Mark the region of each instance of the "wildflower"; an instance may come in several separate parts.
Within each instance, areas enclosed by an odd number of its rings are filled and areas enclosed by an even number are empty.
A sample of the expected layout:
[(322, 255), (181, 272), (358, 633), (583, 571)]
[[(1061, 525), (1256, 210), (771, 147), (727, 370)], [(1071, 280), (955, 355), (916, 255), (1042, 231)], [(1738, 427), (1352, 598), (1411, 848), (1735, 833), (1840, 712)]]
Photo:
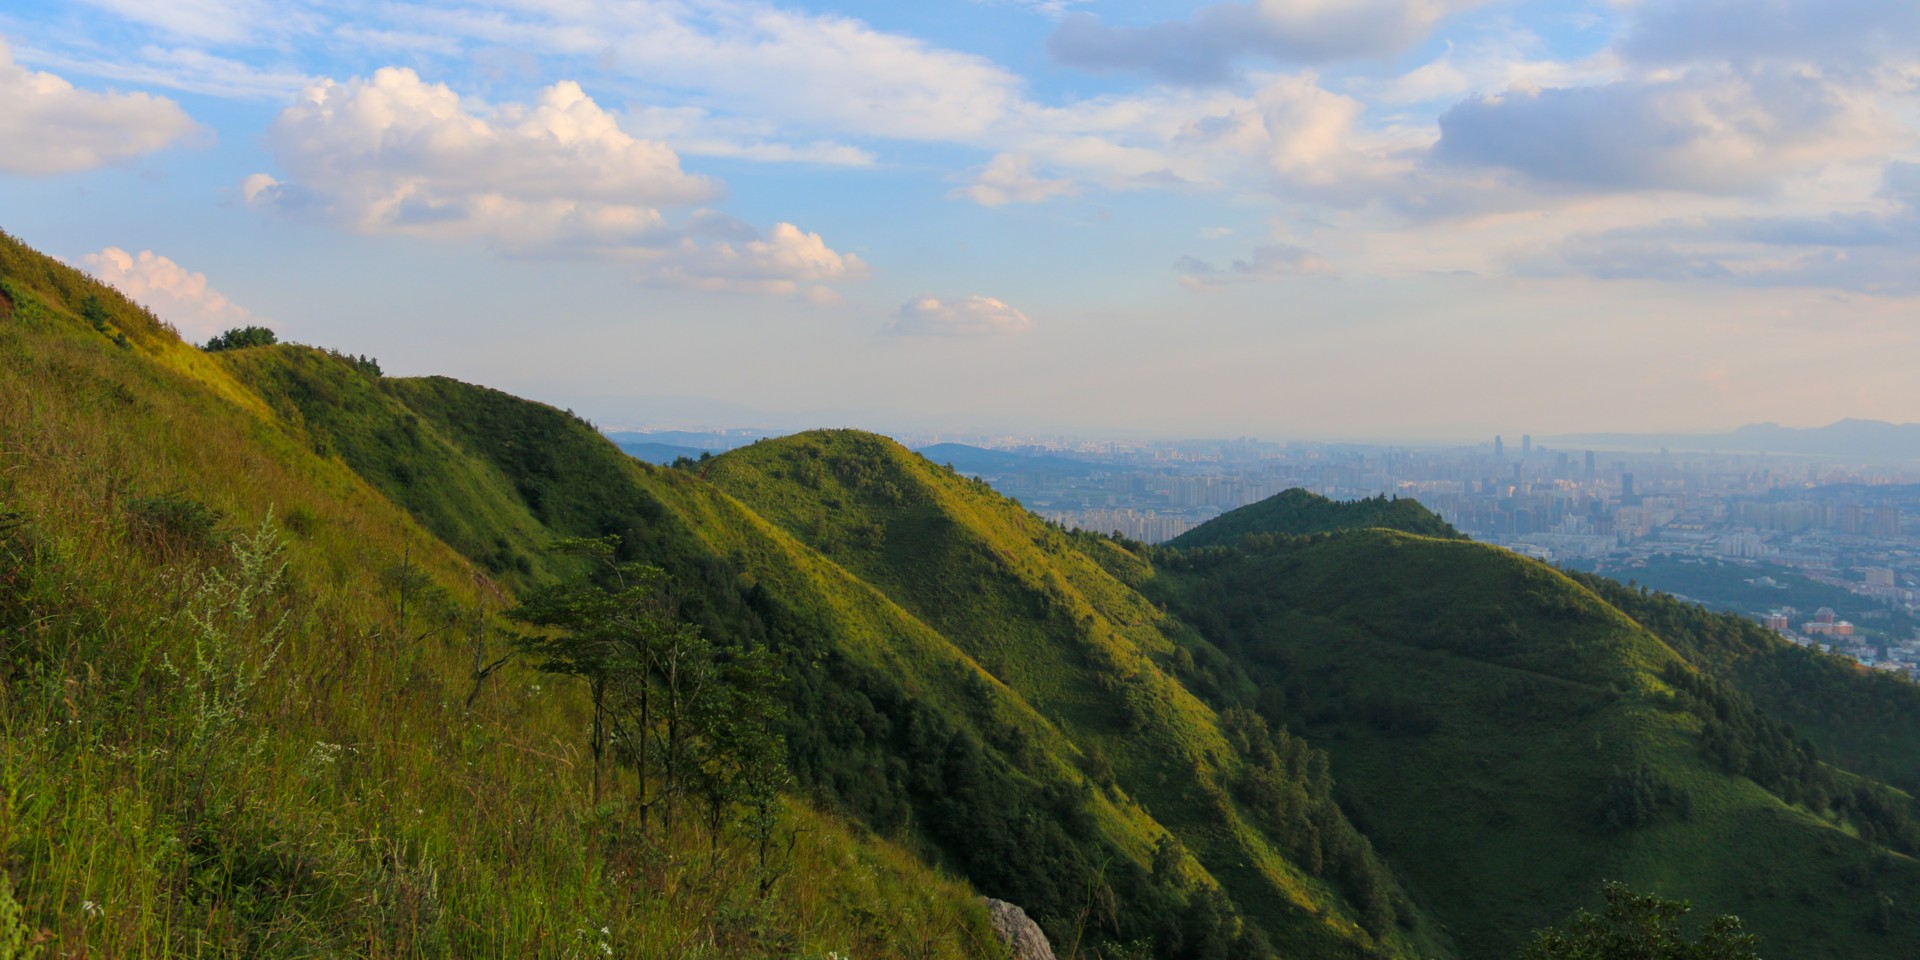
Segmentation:
[(90, 917), (96, 917), (102, 915), (104, 911), (93, 901), (89, 900), (85, 900), (82, 904), (82, 909), (85, 914)]

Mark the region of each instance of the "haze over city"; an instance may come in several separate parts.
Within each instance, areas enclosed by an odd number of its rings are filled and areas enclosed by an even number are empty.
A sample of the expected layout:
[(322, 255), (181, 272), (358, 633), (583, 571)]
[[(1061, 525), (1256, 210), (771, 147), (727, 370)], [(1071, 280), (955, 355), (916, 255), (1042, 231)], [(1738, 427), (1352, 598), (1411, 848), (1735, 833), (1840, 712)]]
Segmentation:
[(1196, 2), (683, 3), (514, 0), (327, 4), (228, 0), (25, 2), (0, 13), (0, 197), (10, 232), (120, 287), (196, 340), (243, 323), (379, 360), (391, 374), (446, 374), (572, 408), (606, 426), (729, 425), (1405, 441), (1482, 441), (1496, 432), (1711, 431), (1764, 420), (1809, 427), (1849, 417), (1920, 421), (1911, 372), (1919, 273), (1920, 6), (1864, 0), (1778, 0), (1759, 18), (1736, 0), (1486, 3), (1467, 0)]

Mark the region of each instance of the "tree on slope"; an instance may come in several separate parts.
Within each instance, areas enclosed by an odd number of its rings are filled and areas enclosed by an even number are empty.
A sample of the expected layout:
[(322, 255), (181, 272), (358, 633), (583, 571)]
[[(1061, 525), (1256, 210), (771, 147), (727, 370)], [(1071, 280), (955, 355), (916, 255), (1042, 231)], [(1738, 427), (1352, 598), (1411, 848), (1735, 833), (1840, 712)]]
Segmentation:
[(1601, 914), (1582, 909), (1561, 926), (1538, 932), (1534, 940), (1519, 955), (1519, 960), (1758, 960), (1756, 936), (1742, 932), (1741, 920), (1725, 914), (1712, 920), (1698, 939), (1688, 939), (1681, 928), (1681, 920), (1692, 908), (1687, 902), (1637, 894), (1619, 882), (1607, 882), (1602, 890), (1606, 905)]

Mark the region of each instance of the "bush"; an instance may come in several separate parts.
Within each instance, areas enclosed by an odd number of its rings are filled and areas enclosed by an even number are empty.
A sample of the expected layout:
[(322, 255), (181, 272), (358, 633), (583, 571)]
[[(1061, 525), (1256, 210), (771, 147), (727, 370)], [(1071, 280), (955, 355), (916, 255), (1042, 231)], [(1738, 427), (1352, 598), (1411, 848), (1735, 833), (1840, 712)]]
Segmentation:
[(277, 336), (273, 331), (264, 327), (251, 325), (231, 329), (210, 339), (203, 348), (208, 352), (216, 352), (254, 347), (275, 345), (278, 341)]
[(224, 516), (222, 512), (180, 491), (171, 491), (157, 495), (132, 499), (126, 507), (131, 531), (135, 538), (150, 548), (170, 553), (176, 551), (200, 552), (213, 550), (224, 544), (226, 538), (219, 528)]

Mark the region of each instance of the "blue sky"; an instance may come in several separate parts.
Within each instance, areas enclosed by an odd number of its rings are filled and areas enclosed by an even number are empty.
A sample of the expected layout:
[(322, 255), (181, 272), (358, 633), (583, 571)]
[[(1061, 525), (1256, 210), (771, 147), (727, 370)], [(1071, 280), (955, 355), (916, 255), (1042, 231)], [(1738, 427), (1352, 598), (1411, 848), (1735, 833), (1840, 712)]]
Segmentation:
[(1920, 421), (1910, 361), (1920, 343), (1920, 5), (1880, 0), (1267, 0), (1197, 3), (934, 0), (915, 4), (498, 0), (271, 2), (264, 0), (85, 0), (13, 3), (0, 16), (0, 227), (113, 282), (197, 338), (240, 322), (265, 322), (289, 338), (378, 356), (392, 373), (444, 373), (572, 407), (609, 426), (856, 425), (882, 429), (1423, 440), (1606, 429), (1712, 429), (1760, 419), (1805, 425), (1851, 416)]

